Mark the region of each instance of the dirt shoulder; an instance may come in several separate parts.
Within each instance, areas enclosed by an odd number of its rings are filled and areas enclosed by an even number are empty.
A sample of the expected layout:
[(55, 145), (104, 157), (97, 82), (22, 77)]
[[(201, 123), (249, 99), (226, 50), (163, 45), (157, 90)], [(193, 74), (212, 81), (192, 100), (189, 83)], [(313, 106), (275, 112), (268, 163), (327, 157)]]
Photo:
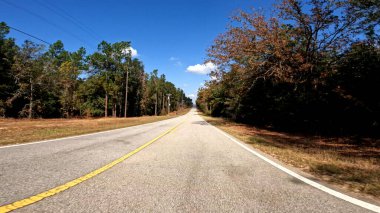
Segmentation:
[(203, 115), (203, 118), (208, 122), (232, 135), (255, 148), (287, 164), (300, 169), (302, 171), (311, 174), (324, 182), (327, 182), (344, 190), (354, 192), (377, 202), (380, 202), (380, 140), (365, 138), (359, 140), (351, 138), (308, 136), (278, 132), (256, 128), (248, 125), (237, 123), (221, 118), (216, 118)]
[(173, 118), (187, 113), (191, 109), (183, 109), (179, 111), (171, 112), (170, 115), (162, 116), (148, 116), (124, 118), (105, 118), (73, 119), (0, 119), (0, 146), (7, 145), (31, 142), (35, 141), (65, 137), (103, 131), (132, 126), (154, 122)]

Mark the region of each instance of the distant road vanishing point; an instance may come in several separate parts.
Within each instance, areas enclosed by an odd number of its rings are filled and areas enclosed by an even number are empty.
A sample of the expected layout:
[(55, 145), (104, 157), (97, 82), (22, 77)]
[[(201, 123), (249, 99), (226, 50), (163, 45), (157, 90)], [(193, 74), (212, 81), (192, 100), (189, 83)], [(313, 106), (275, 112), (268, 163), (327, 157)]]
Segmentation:
[(206, 122), (192, 109), (188, 114), (176, 118), (148, 124), (103, 132), (48, 141), (0, 148), (0, 212), (14, 211), (19, 212), (127, 212), (131, 211), (154, 212), (320, 212), (379, 212), (380, 207), (352, 198), (342, 199), (338, 196), (319, 189), (300, 179), (285, 172), (264, 160), (256, 155), (230, 136), (218, 130)]

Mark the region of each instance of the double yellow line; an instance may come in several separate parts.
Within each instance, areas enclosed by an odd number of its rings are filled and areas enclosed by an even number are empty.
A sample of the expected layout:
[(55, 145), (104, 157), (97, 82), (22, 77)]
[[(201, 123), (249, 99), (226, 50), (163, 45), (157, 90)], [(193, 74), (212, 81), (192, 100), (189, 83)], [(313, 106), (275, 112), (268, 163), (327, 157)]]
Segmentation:
[(55, 195), (59, 193), (77, 185), (97, 175), (106, 171), (137, 153), (153, 143), (159, 139), (175, 130), (175, 129), (186, 121), (183, 121), (175, 126), (168, 130), (131, 152), (117, 159), (106, 165), (87, 174), (71, 181), (46, 191), (30, 197), (17, 201), (13, 203), (2, 206), (0, 206), (0, 213), (4, 213), (12, 211), (26, 206), (37, 202), (48, 197)]

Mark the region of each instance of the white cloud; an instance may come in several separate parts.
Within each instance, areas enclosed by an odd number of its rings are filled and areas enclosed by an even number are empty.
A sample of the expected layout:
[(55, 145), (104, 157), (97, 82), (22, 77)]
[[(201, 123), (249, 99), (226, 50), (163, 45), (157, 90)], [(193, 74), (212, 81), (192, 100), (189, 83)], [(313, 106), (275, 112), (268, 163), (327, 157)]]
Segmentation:
[(189, 97), (192, 98), (192, 99), (196, 97), (194, 94), (189, 94), (185, 96)]
[(169, 58), (170, 61), (176, 61), (180, 59), (177, 58), (172, 56), (172, 57)]
[(130, 51), (132, 57), (137, 57), (138, 55), (138, 54), (137, 50), (132, 47), (129, 47), (125, 49), (125, 52), (129, 53), (128, 52)]
[(187, 67), (187, 72), (195, 73), (200, 74), (208, 74), (212, 71), (214, 71), (218, 68), (217, 67), (214, 63), (210, 62), (208, 62), (204, 64), (198, 64), (190, 66)]

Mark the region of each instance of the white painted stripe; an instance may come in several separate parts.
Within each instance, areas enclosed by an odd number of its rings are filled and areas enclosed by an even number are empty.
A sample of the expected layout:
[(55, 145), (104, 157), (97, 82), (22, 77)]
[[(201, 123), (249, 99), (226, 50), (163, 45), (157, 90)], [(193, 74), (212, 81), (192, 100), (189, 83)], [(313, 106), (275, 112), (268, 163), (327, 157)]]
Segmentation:
[(28, 142), (20, 144), (16, 144), (3, 146), (0, 146), (0, 149), (16, 147), (29, 145), (33, 145), (42, 143), (58, 141), (69, 139), (80, 138), (82, 137), (95, 135), (112, 132), (126, 130), (126, 129), (139, 127), (151, 125), (159, 123), (162, 123), (166, 121), (170, 121), (170, 120), (179, 118), (183, 116), (187, 115), (186, 113), (185, 115), (181, 115), (181, 116), (163, 120), (139, 125), (132, 126), (121, 128), (114, 129), (110, 130), (97, 132), (93, 133), (84, 134), (73, 136), (59, 138), (33, 142)]
[(309, 179), (302, 176), (284, 167), (265, 157), (259, 153), (248, 147), (241, 142), (236, 139), (232, 136), (216, 127), (210, 124), (206, 121), (206, 123), (207, 123), (214, 128), (219, 132), (244, 149), (258, 157), (268, 163), (280, 170), (302, 181), (307, 184), (312, 186), (325, 192), (336, 197), (346, 201), (364, 208), (375, 212), (380, 213), (380, 207), (358, 199), (352, 197), (339, 192), (329, 188)]

